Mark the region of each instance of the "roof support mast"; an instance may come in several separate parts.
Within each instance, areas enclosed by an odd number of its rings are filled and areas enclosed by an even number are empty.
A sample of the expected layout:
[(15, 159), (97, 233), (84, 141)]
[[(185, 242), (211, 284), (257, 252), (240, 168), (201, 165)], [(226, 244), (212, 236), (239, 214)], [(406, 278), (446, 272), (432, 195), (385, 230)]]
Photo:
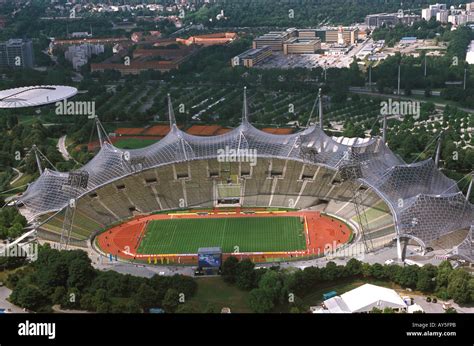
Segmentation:
[(440, 154), (441, 150), (442, 138), (442, 133), (439, 134), (437, 145), (435, 159), (435, 163), (436, 167), (439, 167)]
[(100, 144), (100, 148), (102, 148), (103, 147), (104, 139), (103, 135), (105, 135), (106, 139), (110, 144), (111, 142), (111, 141), (105, 129), (102, 125), (99, 119), (98, 115), (94, 115), (93, 117), (96, 127), (98, 135), (99, 142)]
[(100, 123), (98, 118), (96, 115), (95, 120), (96, 125), (99, 141), (99, 142), (101, 149), (103, 145), (103, 141), (100, 127)]
[(387, 116), (385, 113), (383, 116), (383, 142), (386, 143), (387, 133)]
[(245, 85), (243, 95), (243, 102), (242, 119), (242, 124), (248, 122), (248, 110), (247, 97), (246, 90), (247, 92), (247, 88)]
[(472, 188), (474, 180), (474, 172), (472, 172), (471, 175), (471, 181), (470, 181), (468, 189), (466, 195), (466, 199), (468, 202), (472, 191)]
[(320, 87), (318, 94), (318, 98), (319, 98), (318, 102), (319, 102), (318, 106), (319, 114), (319, 125), (321, 130), (323, 130), (323, 115), (322, 98), (322, 91)]
[(168, 102), (168, 113), (170, 125), (170, 128), (173, 129), (173, 127), (176, 127), (176, 120), (173, 109), (171, 98), (170, 94), (168, 92), (167, 96)]
[(40, 159), (38, 153), (38, 149), (36, 145), (34, 144), (32, 148), (34, 152), (37, 165), (40, 176), (43, 172), (43, 171)]

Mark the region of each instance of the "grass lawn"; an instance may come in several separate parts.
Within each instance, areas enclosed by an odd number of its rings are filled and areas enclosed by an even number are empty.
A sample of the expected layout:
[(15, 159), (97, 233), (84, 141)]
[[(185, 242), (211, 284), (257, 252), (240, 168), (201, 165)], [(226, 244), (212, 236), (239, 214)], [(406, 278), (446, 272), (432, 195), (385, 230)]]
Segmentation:
[[(34, 180), (34, 175), (24, 173), (21, 178), (17, 180), (14, 184), (10, 184), (10, 190), (11, 188), (15, 188), (23, 186), (25, 187), (22, 189), (25, 190), (26, 188), (27, 187), (23, 185), (25, 185), (29, 183)], [(19, 190), (12, 191), (15, 193), (22, 191), (21, 189), (17, 189)]]
[(237, 218), (176, 219), (150, 221), (148, 225), (144, 237), (139, 246), (138, 253), (143, 254), (172, 254), (197, 253), (198, 247), (212, 247), (217, 246), (221, 247), (223, 252), (228, 253), (234, 252), (237, 245), (239, 252), (262, 252), (303, 250), (307, 247), (303, 229), (303, 225), (297, 217), (240, 217)]
[(248, 292), (238, 289), (236, 286), (230, 285), (224, 282), (221, 277), (200, 277), (202, 278), (195, 278), (198, 285), (198, 289), (196, 295), (190, 299), (187, 303), (194, 307), (198, 311), (202, 312), (206, 310), (206, 307), (210, 305), (218, 309), (218, 313), (224, 307), (229, 307), (233, 313), (248, 313), (252, 312), (247, 305)]
[(18, 122), (21, 124), (26, 125), (30, 125), (36, 121), (36, 120), (40, 120), (41, 122), (41, 116), (37, 115), (19, 115), (18, 118)]
[(157, 142), (157, 140), (151, 139), (126, 138), (125, 139), (121, 139), (114, 143), (114, 146), (121, 149), (136, 149), (145, 147)]

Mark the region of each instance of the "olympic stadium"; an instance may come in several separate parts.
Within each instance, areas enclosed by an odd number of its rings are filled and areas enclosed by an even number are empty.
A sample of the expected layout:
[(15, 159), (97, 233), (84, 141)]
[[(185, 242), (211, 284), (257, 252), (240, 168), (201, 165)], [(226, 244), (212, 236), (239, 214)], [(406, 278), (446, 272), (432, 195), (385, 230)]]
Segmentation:
[[(462, 193), (455, 182), (442, 174), (432, 158), (409, 165), (390, 150), (381, 136), (367, 139), (329, 137), (322, 129), (322, 111), (318, 123), (291, 135), (278, 135), (262, 132), (250, 123), (245, 92), (241, 124), (229, 132), (218, 136), (202, 137), (187, 134), (178, 128), (170, 99), (168, 112), (171, 130), (163, 139), (143, 149), (121, 150), (101, 138), (101, 149), (93, 159), (77, 171), (65, 172), (44, 169), (40, 175), (15, 202), (20, 211), (36, 229), (38, 237), (70, 246), (91, 247), (100, 252), (107, 253), (108, 242), (117, 231), (116, 248), (125, 259), (137, 259), (143, 240), (155, 242), (148, 249), (162, 249), (142, 254), (143, 259), (152, 255), (192, 255), (196, 252), (185, 247), (160, 248), (160, 242), (171, 241), (176, 233), (162, 234), (153, 238), (145, 229), (151, 220), (208, 217), (212, 216), (230, 218), (237, 214), (247, 219), (261, 215), (275, 220), (283, 216), (299, 218), (307, 234), (313, 231), (315, 239), (307, 236), (306, 242), (294, 238), (295, 247), (282, 248), (281, 244), (291, 244), (293, 235), (283, 235), (286, 225), (278, 226), (280, 219), (264, 226), (272, 233), (260, 233), (257, 245), (240, 250), (251, 255), (274, 251), (303, 257), (311, 254), (307, 245), (313, 241), (338, 240), (341, 246), (363, 245), (366, 252), (396, 243), (398, 258), (402, 258), (402, 242), (416, 243), (426, 252), (439, 248), (468, 260), (473, 261), (474, 207)], [(212, 237), (207, 242), (193, 239), (195, 247), (224, 246), (226, 236), (234, 240), (239, 227), (247, 228), (243, 223), (237, 226), (227, 225), (229, 232), (217, 234), (222, 243), (215, 244)], [(318, 239), (318, 223), (335, 222), (342, 233), (340, 240), (333, 229), (328, 229), (329, 238)], [(212, 233), (209, 225), (198, 227), (191, 224), (181, 224), (201, 234)], [(264, 261), (270, 261), (278, 255), (262, 256)], [(190, 239), (184, 236), (180, 241), (180, 247)], [(128, 237), (127, 243), (120, 243), (120, 237)], [(267, 240), (275, 243), (273, 247), (264, 245)], [(180, 224), (162, 225), (176, 229)], [(315, 221), (314, 228), (305, 224)], [(324, 243), (312, 248), (320, 248), (324, 248)], [(311, 215), (317, 212), (317, 220)], [(248, 237), (256, 237), (254, 231)]]

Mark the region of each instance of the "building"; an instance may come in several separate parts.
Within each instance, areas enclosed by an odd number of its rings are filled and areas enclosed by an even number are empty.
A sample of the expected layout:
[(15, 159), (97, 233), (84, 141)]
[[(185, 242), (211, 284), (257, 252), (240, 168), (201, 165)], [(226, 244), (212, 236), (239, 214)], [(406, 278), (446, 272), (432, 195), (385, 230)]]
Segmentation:
[(466, 62), (469, 64), (474, 64), (474, 39), (470, 44), (467, 51), (466, 58)]
[(375, 308), (383, 310), (385, 308), (390, 308), (397, 312), (405, 311), (407, 310), (407, 306), (405, 302), (395, 290), (370, 284), (365, 284), (339, 296), (337, 296), (330, 298), (324, 301), (324, 309), (315, 309), (314, 313), (367, 313), (371, 311)]
[(430, 9), (428, 8), (426, 9), (422, 9), (422, 18), (427, 21), (429, 21), (431, 19), (432, 15), (432, 13)]
[(368, 56), (374, 53), (375, 48), (373, 45), (369, 44), (363, 48), (356, 54), (356, 58), (360, 59), (364, 59)]
[(134, 32), (131, 36), (131, 40), (135, 43), (137, 43), (141, 41), (152, 41), (161, 38), (161, 32), (159, 31), (149, 31), (147, 32)]
[(467, 3), (466, 6), (466, 11), (469, 12), (474, 12), (474, 2), (470, 2), (472, 3)]
[(299, 29), (298, 32), (298, 37), (301, 39), (313, 39), (318, 37), (316, 29)]
[(82, 66), (86, 65), (89, 59), (94, 55), (98, 55), (104, 52), (104, 45), (96, 44), (89, 44), (85, 43), (87, 44), (69, 46), (65, 53), (65, 59), (72, 63), (74, 69), (77, 70)]
[(253, 67), (270, 56), (272, 55), (272, 50), (270, 46), (266, 46), (259, 48), (253, 48), (246, 51), (235, 57), (231, 61), (232, 67), (238, 66)]
[(422, 18), (427, 21), (429, 21), (432, 17), (436, 18), (438, 12), (439, 13), (441, 11), (447, 10), (447, 8), (446, 4), (442, 4), (436, 3), (438, 4), (430, 5), (429, 8), (422, 9)]
[(474, 19), (474, 13), (470, 13), (468, 14), (452, 14), (448, 16), (448, 22), (453, 24), (454, 25), (461, 25), (466, 24), (473, 19)]
[(94, 38), (72, 39), (63, 39), (65, 40), (60, 39), (56, 39), (53, 41), (54, 45), (78, 45), (86, 43), (95, 44), (109, 44), (111, 45), (121, 43), (125, 43), (129, 41), (129, 39), (125, 37), (109, 37), (107, 38)]
[(32, 68), (34, 65), (34, 55), (32, 42), (31, 40), (15, 39), (11, 39), (7, 41), (0, 43), (0, 68), (13, 68), (17, 67), (28, 68)]
[(270, 47), (272, 51), (283, 51), (283, 45), (290, 37), (290, 33), (284, 31), (280, 32), (272, 31), (259, 37), (253, 40), (253, 46), (254, 49), (262, 48), (266, 46)]
[(71, 35), (72, 38), (81, 38), (90, 37), (93, 35), (86, 32), (73, 32)]
[(368, 27), (373, 28), (378, 28), (384, 26), (391, 27), (397, 25), (397, 24), (410, 25), (420, 20), (422, 16), (414, 14), (390, 13), (380, 13), (378, 14), (373, 14), (367, 15), (365, 19), (365, 23)]
[(440, 10), (436, 15), (436, 20), (442, 23), (448, 23), (448, 21), (449, 11), (445, 10)]
[(336, 45), (338, 44), (331, 46), (326, 52), (327, 55), (336, 56), (340, 56), (345, 55), (350, 51), (352, 47), (351, 46), (343, 45)]
[(401, 44), (399, 45), (408, 45), (413, 44), (417, 42), (417, 38), (415, 37), (402, 37), (399, 43)]
[(118, 70), (122, 75), (133, 74), (138, 74), (150, 70), (163, 72), (167, 72), (179, 68), (180, 64), (182, 63), (198, 50), (199, 48), (193, 45), (187, 46), (176, 43), (176, 39), (160, 39), (153, 43), (153, 49), (141, 47), (148, 47), (138, 44), (128, 64), (124, 64), (121, 50), (117, 56), (113, 56), (99, 63), (91, 63), (91, 72), (97, 71), (101, 72), (105, 70)]
[(342, 27), (340, 28), (329, 28), (325, 30), (325, 37), (324, 41), (330, 43), (337, 43), (340, 36), (340, 32), (342, 33), (342, 37), (344, 41), (345, 44), (353, 45), (357, 42), (358, 34), (359, 31), (358, 28), (352, 28)]
[(218, 33), (202, 35), (192, 36), (186, 39), (178, 38), (175, 40), (178, 42), (187, 45), (196, 44), (205, 46), (220, 45), (226, 44), (231, 42), (237, 39), (237, 34), (232, 32), (225, 32), (223, 33)]
[(15, 108), (34, 107), (49, 104), (68, 99), (76, 95), (78, 91), (76, 88), (68, 86), (56, 85), (35, 85), (33, 86), (21, 87), (3, 90), (0, 91), (0, 109), (11, 108)]
[(321, 40), (318, 38), (308, 39), (304, 39), (293, 37), (285, 42), (283, 46), (283, 50), (284, 54), (313, 54), (317, 51), (321, 49)]

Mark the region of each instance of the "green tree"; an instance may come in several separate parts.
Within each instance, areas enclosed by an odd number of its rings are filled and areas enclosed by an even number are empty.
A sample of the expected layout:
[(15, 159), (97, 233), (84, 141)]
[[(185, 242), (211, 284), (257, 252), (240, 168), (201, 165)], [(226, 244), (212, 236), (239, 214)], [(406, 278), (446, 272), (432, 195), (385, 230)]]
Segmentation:
[(437, 291), (444, 287), (445, 288), (447, 288), (449, 280), (449, 276), (453, 270), (451, 265), (449, 261), (442, 261), (438, 267), (436, 278), (436, 289)]
[(283, 274), (276, 270), (268, 270), (261, 278), (259, 282), (259, 288), (265, 290), (268, 294), (275, 304), (283, 298), (283, 285), (284, 287), (283, 278)]
[(345, 266), (347, 271), (349, 275), (354, 276), (360, 275), (362, 271), (362, 262), (354, 258), (351, 258), (346, 264)]
[(376, 263), (371, 266), (371, 276), (375, 278), (380, 279), (384, 277), (385, 273), (383, 266), (379, 263)]
[(230, 256), (223, 262), (222, 267), (222, 277), (225, 282), (231, 283), (235, 283), (237, 272), (238, 265), (239, 261), (236, 257), (232, 256)]
[(430, 292), (434, 291), (436, 284), (435, 280), (437, 273), (437, 269), (434, 265), (429, 264), (424, 266), (418, 271), (418, 276), (416, 285), (416, 289), (421, 291)]
[(162, 302), (162, 305), (167, 312), (174, 312), (177, 307), (178, 307), (179, 301), (179, 292), (175, 289), (169, 288), (171, 289), (168, 289)]
[(258, 288), (250, 291), (248, 298), (248, 302), (249, 308), (253, 311), (257, 313), (264, 313), (269, 312), (273, 309), (274, 305), (272, 297), (272, 293), (264, 289)]
[(449, 281), (447, 289), (449, 296), (451, 296), (456, 303), (461, 304), (465, 304), (471, 302), (471, 295), (473, 293), (469, 291), (469, 282), (471, 278), (470, 274), (461, 268), (456, 268), (458, 269), (453, 270), (449, 276)]
[(80, 307), (80, 297), (81, 293), (78, 288), (73, 287), (68, 289), (66, 294), (65, 295), (63, 300), (61, 306), (68, 309), (76, 309)]
[(418, 278), (418, 273), (419, 267), (415, 265), (408, 265), (404, 267), (403, 267), (398, 276), (396, 280), (400, 285), (408, 287), (415, 288)]
[(236, 285), (241, 289), (246, 290), (251, 290), (254, 286), (254, 263), (249, 259), (244, 259), (238, 263), (236, 271)]
[(91, 265), (90, 259), (78, 258), (72, 261), (69, 265), (69, 274), (67, 282), (68, 287), (75, 287), (79, 289), (83, 289), (84, 287), (89, 286), (93, 279), (95, 274), (94, 270)]
[(62, 304), (63, 301), (66, 296), (66, 291), (65, 287), (61, 287), (56, 287), (52, 296), (51, 295), (51, 300), (53, 304)]
[(133, 301), (140, 307), (146, 311), (151, 308), (156, 306), (156, 296), (155, 292), (148, 284), (144, 283), (143, 282), (133, 296)]
[(33, 285), (29, 284), (24, 281), (20, 281), (15, 289), (12, 293), (10, 297), (12, 302), (15, 304), (30, 310), (36, 311), (48, 303), (48, 299), (41, 290), (37, 287)]

